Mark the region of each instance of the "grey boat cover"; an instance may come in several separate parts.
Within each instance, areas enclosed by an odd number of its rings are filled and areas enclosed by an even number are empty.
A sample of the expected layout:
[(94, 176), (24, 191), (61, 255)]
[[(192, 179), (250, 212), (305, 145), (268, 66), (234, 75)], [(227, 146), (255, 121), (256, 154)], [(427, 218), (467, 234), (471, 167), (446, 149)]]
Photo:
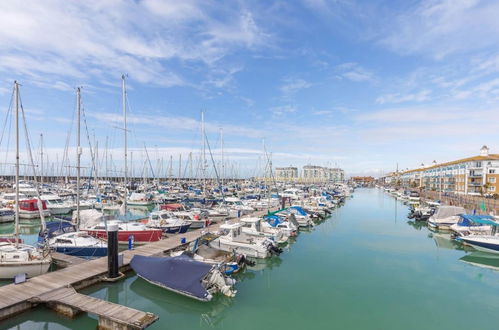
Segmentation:
[(211, 265), (196, 261), (186, 255), (182, 255), (174, 257), (154, 257), (134, 255), (130, 263), (133, 270), (141, 277), (160, 286), (168, 288), (202, 300), (205, 300), (209, 294), (203, 286), (201, 281), (211, 269)]
[(466, 213), (465, 209), (463, 207), (442, 205), (444, 206), (439, 206), (434, 216), (435, 219), (442, 219)]

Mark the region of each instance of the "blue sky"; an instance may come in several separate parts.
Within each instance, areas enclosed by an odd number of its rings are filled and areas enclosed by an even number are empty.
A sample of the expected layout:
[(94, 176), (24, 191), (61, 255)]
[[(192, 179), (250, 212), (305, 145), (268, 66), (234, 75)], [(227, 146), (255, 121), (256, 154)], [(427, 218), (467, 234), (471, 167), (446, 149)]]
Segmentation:
[[(54, 1), (1, 1), (0, 6), (0, 104), (3, 122), (10, 100), (13, 80), (19, 80), (33, 146), (38, 147), (38, 134), (43, 133), (49, 163), (61, 159), (75, 109), (74, 87), (83, 85), (83, 100), (89, 132), (98, 141), (101, 154), (107, 137), (109, 152), (117, 169), (121, 166), (122, 132), (114, 127), (121, 124), (120, 75), (127, 72), (131, 147), (134, 152), (134, 175), (143, 171), (146, 145), (154, 168), (159, 172), (158, 159), (167, 162), (173, 154), (175, 167), (180, 153), (185, 160), (189, 152), (200, 152), (200, 111), (205, 110), (207, 134), (218, 160), (219, 130), (223, 129), (228, 168), (240, 175), (253, 175), (259, 171), (263, 137), (276, 166), (313, 164), (343, 167), (350, 174), (378, 174), (395, 169), (396, 163), (402, 168), (412, 168), (436, 160), (440, 162), (476, 154), (484, 143), (499, 154), (497, 139), (499, 84), (499, 3), (492, 1), (464, 0), (442, 1), (327, 1), (323, 0), (269, 1), (117, 1)], [(85, 149), (84, 162), (89, 163), (89, 152)], [(4, 158), (6, 145), (4, 140), (1, 146)]]

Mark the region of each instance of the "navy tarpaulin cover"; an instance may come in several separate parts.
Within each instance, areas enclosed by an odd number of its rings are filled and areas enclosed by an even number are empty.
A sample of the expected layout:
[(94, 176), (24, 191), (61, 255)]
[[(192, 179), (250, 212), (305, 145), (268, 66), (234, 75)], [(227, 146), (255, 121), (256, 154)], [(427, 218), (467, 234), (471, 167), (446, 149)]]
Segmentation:
[[(62, 220), (55, 220), (46, 223), (47, 234), (47, 238), (52, 238), (52, 237), (60, 235), (64, 233), (72, 232), (76, 231), (74, 224), (68, 221)], [(44, 238), (44, 234), (41, 230), (39, 233), (38, 242), (42, 242)]]
[(211, 269), (211, 265), (196, 261), (185, 255), (173, 257), (154, 257), (135, 255), (130, 262), (131, 267), (138, 275), (151, 282), (155, 282), (168, 288), (186, 293), (200, 299), (205, 299), (209, 294), (202, 285), (201, 281)]

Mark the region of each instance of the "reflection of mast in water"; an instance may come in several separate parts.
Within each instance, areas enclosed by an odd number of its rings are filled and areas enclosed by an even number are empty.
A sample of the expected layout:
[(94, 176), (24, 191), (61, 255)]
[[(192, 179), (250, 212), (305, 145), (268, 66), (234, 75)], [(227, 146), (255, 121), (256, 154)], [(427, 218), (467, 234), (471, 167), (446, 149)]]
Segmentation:
[(397, 201), (397, 198), (394, 198), (395, 204), (395, 223), (397, 223), (397, 203), (398, 205)]

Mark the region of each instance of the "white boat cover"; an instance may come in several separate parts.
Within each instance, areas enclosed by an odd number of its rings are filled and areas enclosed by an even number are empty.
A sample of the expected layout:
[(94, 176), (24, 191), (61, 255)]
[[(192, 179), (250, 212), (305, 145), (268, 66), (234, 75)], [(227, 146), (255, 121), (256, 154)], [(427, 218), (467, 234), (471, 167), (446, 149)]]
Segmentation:
[(439, 206), (437, 210), (434, 215), (433, 214), (434, 219), (442, 219), (466, 213), (466, 210), (462, 207), (456, 206), (452, 206), (442, 205), (444, 206)]

